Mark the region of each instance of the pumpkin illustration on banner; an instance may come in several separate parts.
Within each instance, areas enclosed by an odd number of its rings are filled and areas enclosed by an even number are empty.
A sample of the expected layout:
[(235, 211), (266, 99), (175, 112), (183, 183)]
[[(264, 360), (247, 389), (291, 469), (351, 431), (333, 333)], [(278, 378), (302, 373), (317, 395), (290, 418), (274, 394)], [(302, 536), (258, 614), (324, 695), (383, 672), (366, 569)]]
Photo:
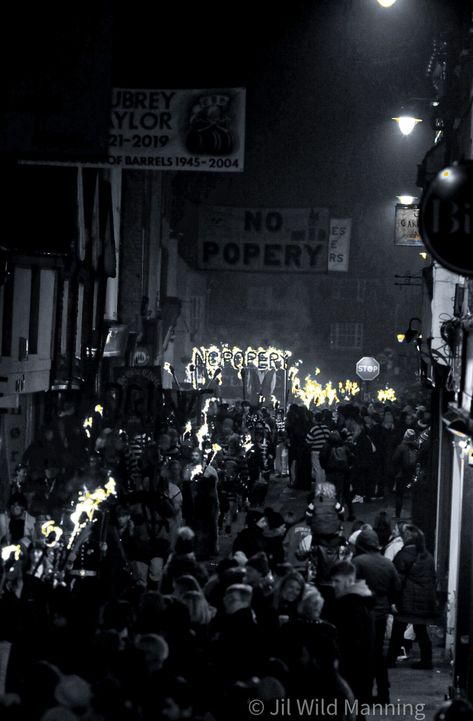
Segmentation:
[(218, 155), (228, 155), (232, 153), (235, 145), (233, 133), (230, 128), (231, 120), (229, 113), (231, 99), (228, 95), (218, 94), (214, 94), (200, 97), (197, 103), (192, 106), (189, 121), (190, 129), (187, 135), (186, 145), (189, 152), (195, 154)]

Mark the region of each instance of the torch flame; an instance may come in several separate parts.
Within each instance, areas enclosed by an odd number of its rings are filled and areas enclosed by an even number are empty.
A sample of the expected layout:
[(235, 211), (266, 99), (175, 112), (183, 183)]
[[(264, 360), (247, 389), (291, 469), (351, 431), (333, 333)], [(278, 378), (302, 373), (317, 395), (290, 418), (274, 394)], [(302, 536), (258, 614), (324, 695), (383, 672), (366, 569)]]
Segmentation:
[(22, 550), (20, 545), (10, 545), (2, 548), (1, 551), (1, 557), (3, 561), (8, 561), (13, 554), (15, 561), (19, 561), (21, 556), (21, 550)]
[(41, 532), (43, 536), (47, 539), (53, 533), (55, 534), (54, 539), (50, 541), (46, 540), (45, 542), (48, 547), (54, 547), (58, 542), (63, 533), (63, 529), (55, 524), (53, 520), (46, 520), (41, 526)]
[[(71, 548), (77, 534), (89, 523), (93, 521), (94, 514), (101, 504), (111, 495), (116, 495), (116, 482), (111, 476), (104, 487), (100, 487), (92, 492), (87, 490), (80, 494), (74, 510), (71, 515), (71, 520), (73, 524), (73, 530), (67, 546), (68, 550)], [(86, 518), (83, 520), (84, 514)]]

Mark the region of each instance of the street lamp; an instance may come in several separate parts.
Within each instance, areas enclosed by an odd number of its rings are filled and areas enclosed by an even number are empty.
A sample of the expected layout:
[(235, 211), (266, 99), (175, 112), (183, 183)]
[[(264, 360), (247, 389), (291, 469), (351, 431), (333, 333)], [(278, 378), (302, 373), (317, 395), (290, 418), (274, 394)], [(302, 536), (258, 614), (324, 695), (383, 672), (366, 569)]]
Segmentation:
[(402, 205), (412, 205), (417, 201), (417, 197), (409, 195), (399, 195), (395, 197), (397, 197), (399, 201)]
[(421, 329), (412, 327), (413, 322), (416, 321), (421, 325), (421, 319), (417, 317), (410, 318), (409, 324), (407, 330), (402, 333), (397, 334), (397, 339), (399, 343), (405, 343), (409, 344), (415, 339), (421, 339)]
[(415, 117), (411, 115), (404, 115), (397, 117), (391, 118), (398, 123), (401, 133), (406, 136), (410, 134), (418, 123), (422, 122), (422, 119)]
[(384, 8), (388, 8), (392, 6), (397, 1), (395, 0), (377, 0), (378, 3)]

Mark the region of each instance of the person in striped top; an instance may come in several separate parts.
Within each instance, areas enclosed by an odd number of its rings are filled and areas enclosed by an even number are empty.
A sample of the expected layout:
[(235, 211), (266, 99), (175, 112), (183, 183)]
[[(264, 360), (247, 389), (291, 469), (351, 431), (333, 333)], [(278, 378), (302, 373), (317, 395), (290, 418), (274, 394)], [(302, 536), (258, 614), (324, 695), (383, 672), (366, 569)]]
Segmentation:
[(312, 475), (313, 480), (317, 483), (321, 483), (325, 481), (325, 473), (320, 464), (319, 455), (321, 450), (327, 441), (330, 435), (330, 431), (328, 427), (323, 421), (322, 413), (318, 412), (314, 414), (314, 425), (311, 427), (306, 436), (306, 442), (311, 451)]

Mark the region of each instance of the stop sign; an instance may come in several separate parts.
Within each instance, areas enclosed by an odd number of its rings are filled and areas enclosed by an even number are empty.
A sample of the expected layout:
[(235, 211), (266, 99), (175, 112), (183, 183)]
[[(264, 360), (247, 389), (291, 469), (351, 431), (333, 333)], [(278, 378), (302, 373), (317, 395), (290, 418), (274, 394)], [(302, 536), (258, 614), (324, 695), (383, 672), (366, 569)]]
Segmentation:
[(379, 375), (380, 371), (380, 364), (375, 358), (371, 357), (362, 357), (356, 364), (356, 373), (362, 380), (367, 381), (373, 380)]

